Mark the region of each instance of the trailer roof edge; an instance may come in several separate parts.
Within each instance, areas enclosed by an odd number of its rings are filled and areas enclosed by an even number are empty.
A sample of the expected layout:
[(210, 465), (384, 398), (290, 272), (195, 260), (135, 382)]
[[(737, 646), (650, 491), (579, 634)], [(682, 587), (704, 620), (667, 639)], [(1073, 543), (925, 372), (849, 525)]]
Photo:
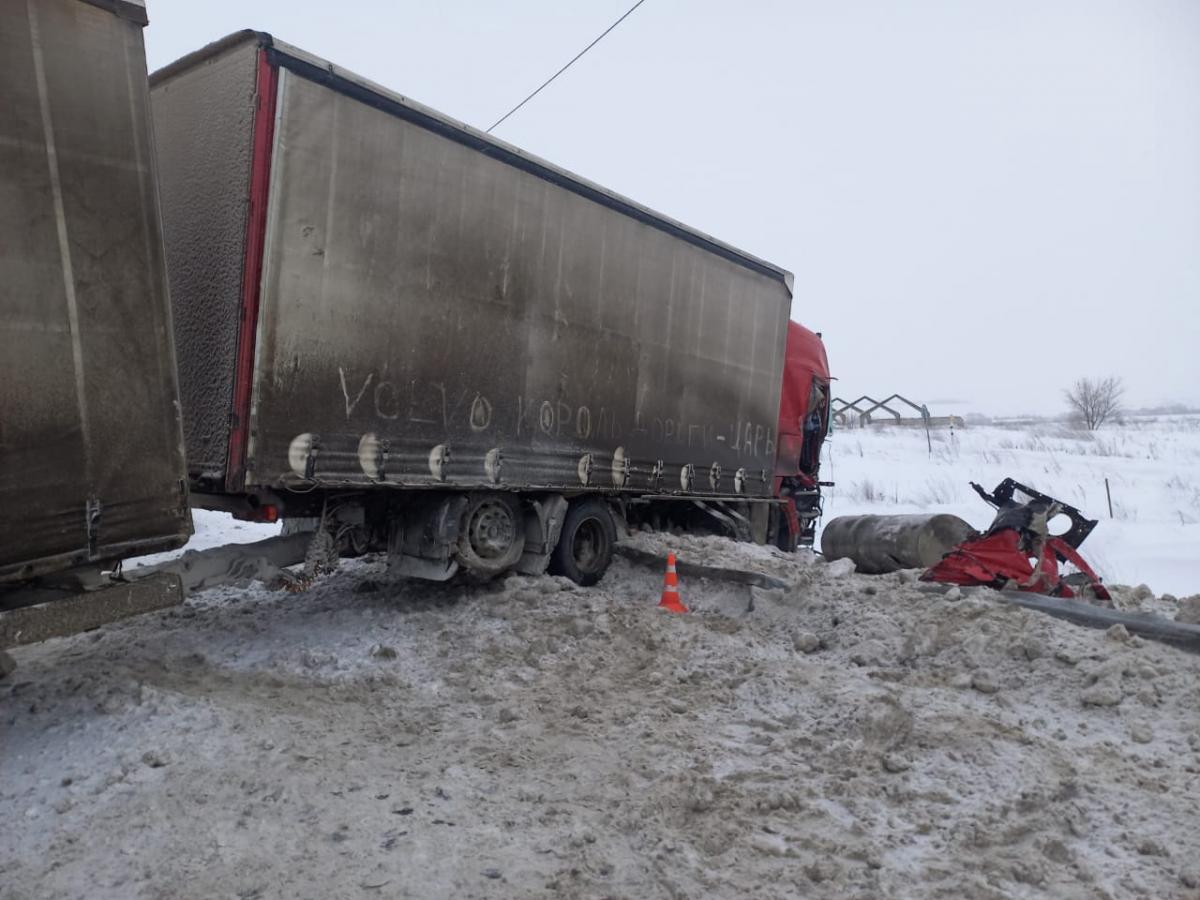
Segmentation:
[(150, 76), (150, 85), (154, 86), (209, 59), (250, 41), (255, 41), (269, 52), (273, 62), (303, 78), (323, 84), (331, 89), (406, 120), (578, 194), (782, 283), (789, 296), (793, 295), (794, 275), (789, 271), (711, 236), (497, 138), (319, 57), (275, 39), (268, 33), (243, 29), (167, 65)]
[(83, 0), (81, 1), (103, 9), (143, 27), (149, 24), (144, 0)]
[(270, 34), (249, 29), (245, 29), (225, 36), (175, 60), (149, 74), (149, 83), (152, 88), (177, 75), (190, 70), (196, 66), (244, 44), (254, 42), (265, 48), (272, 47), (273, 40)]

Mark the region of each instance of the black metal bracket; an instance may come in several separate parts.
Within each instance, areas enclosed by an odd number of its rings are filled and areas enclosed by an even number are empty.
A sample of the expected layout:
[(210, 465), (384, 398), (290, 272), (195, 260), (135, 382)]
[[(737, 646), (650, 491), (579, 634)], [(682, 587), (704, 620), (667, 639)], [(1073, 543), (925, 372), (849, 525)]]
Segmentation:
[[(988, 503), (1001, 511), (1022, 507), (1034, 502), (1053, 508), (1048, 519), (1060, 513), (1068, 516), (1071, 521), (1071, 528), (1064, 533), (1057, 536), (1070, 546), (1077, 549), (1098, 524), (1098, 520), (1088, 519), (1079, 509), (1009, 478), (1004, 478), (990, 494), (977, 483), (970, 482), (973, 489)], [(1026, 502), (1019, 502), (1013, 498), (1017, 492), (1029, 498)]]

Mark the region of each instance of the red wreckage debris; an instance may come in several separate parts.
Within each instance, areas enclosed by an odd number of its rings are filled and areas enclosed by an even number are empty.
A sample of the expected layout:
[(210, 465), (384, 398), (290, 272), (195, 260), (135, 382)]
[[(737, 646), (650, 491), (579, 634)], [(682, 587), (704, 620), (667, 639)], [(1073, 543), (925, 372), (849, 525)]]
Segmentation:
[[(921, 580), (968, 586), (986, 586), (998, 589), (1017, 590), (1067, 598), (1082, 596), (1108, 601), (1112, 599), (1098, 576), (1078, 552), (1078, 547), (1098, 522), (1086, 518), (1078, 509), (1007, 478), (990, 495), (974, 482), (972, 488), (999, 510), (992, 524), (982, 536), (961, 542), (921, 576)], [(1071, 527), (1060, 535), (1050, 535), (1049, 524), (1059, 514), (1070, 518)], [(1060, 563), (1071, 563), (1079, 574), (1065, 577), (1060, 573)], [(1030, 499), (1022, 503), (1013, 498), (1018, 492)]]

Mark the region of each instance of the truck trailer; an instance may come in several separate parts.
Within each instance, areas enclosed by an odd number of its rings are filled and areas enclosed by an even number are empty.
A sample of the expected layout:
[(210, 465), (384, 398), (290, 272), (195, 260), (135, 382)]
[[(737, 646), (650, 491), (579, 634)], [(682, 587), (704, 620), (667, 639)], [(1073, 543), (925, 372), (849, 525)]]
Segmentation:
[(134, 584), (109, 577), (124, 558), (181, 547), (191, 533), (183, 443), (142, 34), (147, 12), (136, 0), (0, 0), (0, 84), (4, 94), (0, 133), (0, 675), (11, 666), (3, 648), (91, 627), (112, 619), (180, 602), (184, 593), (179, 577), (163, 573)]
[(611, 557), (616, 523), (709, 528), (790, 548), (810, 538), (820, 507), (816, 464), (827, 424), (828, 368), (818, 336), (790, 321), (792, 274), (264, 33), (244, 30), (169, 65), (150, 77), (192, 504), (261, 520), (317, 520), (348, 553), (387, 548), (393, 572), (443, 581), (463, 568), (477, 577), (552, 569), (586, 585), (600, 579)]
[(146, 9), (141, 3), (74, 0), (0, 0), (0, 80), (4, 93), (4, 114), (0, 118), (0, 463), (0, 584), (110, 563), (121, 558), (181, 546), (191, 533), (182, 438), (142, 35)]

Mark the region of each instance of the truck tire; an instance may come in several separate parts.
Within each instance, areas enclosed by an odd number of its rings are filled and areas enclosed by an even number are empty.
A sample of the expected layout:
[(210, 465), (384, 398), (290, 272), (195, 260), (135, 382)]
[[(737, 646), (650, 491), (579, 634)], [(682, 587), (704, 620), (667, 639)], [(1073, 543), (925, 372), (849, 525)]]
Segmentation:
[(456, 555), (460, 565), (476, 578), (489, 580), (513, 568), (521, 558), (525, 544), (525, 537), (522, 513), (519, 500), (515, 495), (501, 493), (471, 494), (463, 514)]
[(611, 562), (616, 538), (616, 528), (608, 505), (600, 499), (590, 498), (572, 504), (565, 517), (559, 541), (551, 556), (549, 569), (552, 574), (562, 575), (582, 586), (592, 586), (602, 578)]

